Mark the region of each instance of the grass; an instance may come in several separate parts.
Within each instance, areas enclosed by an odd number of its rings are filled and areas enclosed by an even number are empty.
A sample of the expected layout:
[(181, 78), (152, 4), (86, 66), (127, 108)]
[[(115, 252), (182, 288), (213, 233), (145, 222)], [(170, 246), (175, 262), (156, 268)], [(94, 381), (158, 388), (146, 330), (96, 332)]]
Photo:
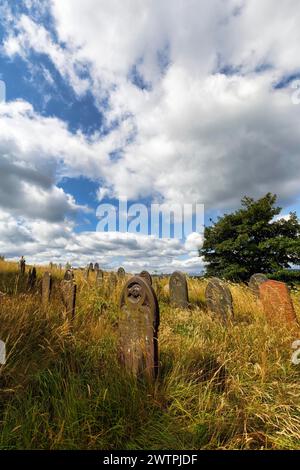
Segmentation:
[[(48, 309), (41, 308), (39, 283), (35, 292), (28, 293), (24, 282), (18, 279), (16, 264), (0, 262), (0, 338), (7, 343), (8, 356), (6, 365), (0, 366), (0, 449), (283, 449), (300, 449), (300, 367), (291, 363), (291, 343), (300, 336), (285, 325), (275, 327), (267, 323), (259, 304), (245, 286), (231, 284), (230, 288), (234, 299), (235, 320), (229, 328), (207, 313), (205, 306), (205, 281), (189, 279), (190, 299), (195, 308), (189, 310), (175, 309), (169, 305), (166, 278), (155, 282), (160, 305), (161, 321), (159, 334), (160, 372), (157, 382), (150, 386), (127, 375), (118, 363), (117, 338), (118, 300), (122, 286), (110, 293), (107, 281), (103, 287), (97, 288), (92, 277), (87, 282), (79, 271), (75, 274), (78, 287), (76, 318), (72, 326), (64, 317), (60, 297), (55, 295)], [(300, 292), (295, 290), (292, 294), (298, 318), (300, 315)], [(61, 272), (53, 271), (54, 283), (58, 283), (62, 276)], [(38, 268), (38, 282), (44, 269)]]

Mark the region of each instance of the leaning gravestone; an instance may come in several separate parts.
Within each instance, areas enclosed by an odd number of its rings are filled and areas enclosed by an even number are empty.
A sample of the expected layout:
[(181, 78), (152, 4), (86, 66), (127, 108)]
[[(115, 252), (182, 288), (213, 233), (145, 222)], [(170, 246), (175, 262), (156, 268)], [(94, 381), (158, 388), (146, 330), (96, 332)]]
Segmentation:
[(207, 306), (209, 311), (218, 316), (226, 324), (233, 316), (233, 305), (232, 296), (230, 290), (226, 284), (217, 278), (211, 278), (208, 283), (206, 288), (205, 295)]
[(117, 275), (119, 279), (124, 279), (126, 275), (125, 269), (122, 267), (120, 267), (117, 272)]
[(268, 320), (272, 323), (297, 324), (297, 319), (292, 300), (287, 286), (285, 283), (272, 280), (268, 280), (260, 285), (259, 289), (260, 299), (266, 316)]
[(188, 293), (188, 287), (186, 277), (182, 272), (176, 271), (170, 277), (169, 285), (170, 303), (177, 307), (181, 307), (185, 308), (188, 307), (189, 302)]
[(149, 272), (145, 270), (143, 271), (138, 275), (141, 277), (151, 286), (152, 286), (152, 278)]
[(121, 360), (127, 371), (136, 377), (143, 376), (151, 381), (157, 376), (158, 368), (158, 339), (159, 317), (159, 309), (156, 296), (152, 288), (145, 280), (138, 276), (135, 276), (126, 282), (121, 294), (120, 303), (119, 334), (120, 338)]
[(51, 275), (49, 272), (45, 272), (43, 276), (42, 283), (42, 304), (45, 308), (47, 306), (50, 300), (52, 285), (52, 280)]
[(259, 288), (261, 284), (267, 281), (268, 281), (268, 277), (265, 274), (259, 273), (252, 275), (249, 281), (248, 285), (250, 289), (253, 293), (255, 295), (258, 297), (259, 295)]
[(76, 296), (77, 287), (76, 284), (74, 284), (73, 280), (63, 280), (61, 283), (61, 290), (62, 298), (65, 309), (66, 317), (72, 320), (73, 320), (75, 316)]

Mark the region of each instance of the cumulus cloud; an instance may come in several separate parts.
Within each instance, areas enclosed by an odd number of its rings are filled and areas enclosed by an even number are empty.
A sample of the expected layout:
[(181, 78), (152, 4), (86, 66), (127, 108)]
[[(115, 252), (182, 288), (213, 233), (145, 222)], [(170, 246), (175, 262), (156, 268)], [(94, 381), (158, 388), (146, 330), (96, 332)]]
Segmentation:
[(160, 239), (156, 237), (130, 233), (110, 232), (103, 233), (97, 232), (88, 232), (74, 233), (74, 223), (65, 224), (51, 223), (40, 220), (30, 221), (21, 217), (17, 218), (12, 216), (7, 212), (0, 210), (0, 254), (13, 259), (18, 259), (20, 254), (24, 255), (29, 263), (42, 264), (47, 264), (51, 262), (64, 264), (69, 262), (75, 267), (84, 266), (92, 262), (98, 262), (105, 269), (117, 268), (121, 263), (128, 272), (137, 272), (143, 269), (148, 269), (152, 272), (158, 271), (168, 273), (176, 269), (183, 268), (187, 271), (200, 272), (203, 267), (202, 260), (198, 257), (189, 258), (190, 252), (177, 239)]

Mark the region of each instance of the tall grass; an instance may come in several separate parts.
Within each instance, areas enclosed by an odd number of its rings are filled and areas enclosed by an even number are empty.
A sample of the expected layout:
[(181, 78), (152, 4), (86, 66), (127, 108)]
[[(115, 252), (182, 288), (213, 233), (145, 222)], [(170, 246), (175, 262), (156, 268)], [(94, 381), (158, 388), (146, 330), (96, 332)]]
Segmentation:
[[(244, 285), (230, 285), (234, 301), (235, 321), (228, 328), (206, 311), (204, 294), (206, 281), (189, 279), (189, 290), (193, 308), (185, 310), (175, 309), (168, 304), (167, 280), (154, 280), (160, 304), (161, 322), (159, 336), (160, 372), (156, 383), (150, 386), (127, 375), (118, 362), (117, 340), (118, 300), (122, 285), (111, 292), (105, 278), (104, 287), (97, 287), (92, 276), (87, 282), (80, 272), (76, 273), (78, 288), (76, 319), (72, 326), (64, 316), (60, 296), (56, 295), (47, 309), (42, 308), (38, 284), (36, 292), (28, 293), (25, 285), (18, 278), (16, 265), (0, 262), (0, 339), (6, 341), (8, 354), (7, 363), (0, 367), (0, 449), (7, 449), (283, 449), (300, 449), (300, 367), (291, 363), (291, 344), (299, 335), (284, 325), (273, 327), (266, 322), (258, 302)], [(298, 317), (300, 314), (300, 294), (296, 291), (292, 294)], [(62, 272), (53, 271), (54, 285), (62, 278)], [(42, 275), (43, 269), (38, 269), (38, 280)]]

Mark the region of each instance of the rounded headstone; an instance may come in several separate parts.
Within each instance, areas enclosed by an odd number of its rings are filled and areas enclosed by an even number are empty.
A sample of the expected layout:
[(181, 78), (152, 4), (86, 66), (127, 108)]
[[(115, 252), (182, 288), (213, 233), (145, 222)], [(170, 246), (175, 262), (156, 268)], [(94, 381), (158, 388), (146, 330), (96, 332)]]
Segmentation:
[(154, 291), (150, 285), (142, 278), (138, 276), (134, 276), (126, 282), (123, 288), (120, 299), (120, 310), (119, 329), (121, 356), (122, 362), (127, 370), (135, 376), (143, 376), (152, 381), (156, 377), (158, 368), (158, 345), (159, 309), (157, 299)]
[(150, 285), (152, 285), (152, 278), (149, 272), (145, 270), (143, 271), (138, 275), (141, 277)]
[(181, 307), (185, 308), (188, 307), (189, 302), (188, 293), (188, 287), (186, 277), (184, 273), (176, 271), (170, 276), (169, 286), (169, 290), (170, 300), (171, 304), (177, 307)]
[(73, 279), (69, 280), (63, 280), (61, 283), (61, 294), (67, 318), (73, 320), (75, 316), (76, 299), (77, 287), (75, 283), (74, 285)]
[(206, 288), (205, 295), (207, 306), (209, 311), (218, 316), (226, 324), (230, 318), (231, 320), (233, 316), (233, 305), (232, 296), (230, 290), (226, 284), (217, 278), (211, 278), (208, 283)]
[(248, 285), (250, 289), (253, 293), (255, 295), (258, 297), (259, 295), (259, 289), (261, 284), (267, 281), (268, 281), (268, 279), (266, 275), (261, 273), (257, 273), (253, 275), (252, 275), (249, 281)]
[(67, 269), (64, 275), (64, 280), (66, 281), (70, 281), (74, 279), (74, 275), (71, 269)]
[(122, 279), (125, 278), (126, 273), (124, 268), (122, 267), (120, 267), (117, 272), (118, 278)]

